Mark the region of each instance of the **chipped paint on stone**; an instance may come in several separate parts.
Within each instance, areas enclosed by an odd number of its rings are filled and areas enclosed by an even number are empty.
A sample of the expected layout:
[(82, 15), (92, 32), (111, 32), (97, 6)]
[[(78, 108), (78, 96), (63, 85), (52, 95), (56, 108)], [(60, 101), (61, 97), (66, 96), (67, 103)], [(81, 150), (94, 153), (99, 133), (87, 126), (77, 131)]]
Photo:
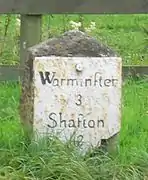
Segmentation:
[[(41, 136), (47, 133), (55, 135), (58, 135), (61, 140), (65, 141), (70, 138), (73, 133), (76, 133), (75, 137), (79, 137), (83, 143), (82, 147), (85, 148), (91, 146), (96, 146), (100, 143), (101, 139), (107, 139), (119, 132), (121, 124), (120, 119), (121, 121), (121, 82), (122, 60), (118, 57), (91, 57), (61, 57), (52, 56), (48, 57), (36, 57), (33, 62), (34, 80), (34, 125), (33, 123), (34, 132), (37, 132)], [(78, 65), (78, 72), (76, 69), (76, 65)], [(45, 78), (45, 73), (49, 76)], [(41, 76), (43, 77), (41, 82)]]

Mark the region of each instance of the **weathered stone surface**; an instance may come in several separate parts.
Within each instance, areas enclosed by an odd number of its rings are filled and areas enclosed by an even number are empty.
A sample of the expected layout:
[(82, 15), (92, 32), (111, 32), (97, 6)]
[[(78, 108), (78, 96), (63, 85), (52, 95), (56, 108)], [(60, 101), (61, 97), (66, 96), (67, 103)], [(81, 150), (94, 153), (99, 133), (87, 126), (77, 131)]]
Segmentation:
[(23, 123), (26, 135), (30, 138), (32, 134), (33, 130), (34, 110), (34, 89), (33, 74), (34, 76), (33, 67), (33, 62), (35, 58), (36, 57), (51, 56), (55, 55), (56, 56), (69, 57), (73, 56), (74, 57), (117, 57), (117, 54), (112, 50), (108, 47), (99, 42), (95, 39), (89, 36), (82, 32), (78, 31), (70, 31), (68, 32), (67, 32), (63, 35), (57, 38), (50, 39), (37, 45), (33, 47), (29, 48), (27, 58), (25, 63), (25, 67), (24, 74), (22, 82), (22, 93), (20, 101), (20, 114), (22, 122)]
[(34, 129), (34, 133), (40, 137), (47, 135), (56, 135), (64, 142), (70, 139), (73, 134), (75, 134), (72, 140), (74, 142), (81, 141), (81, 149), (86, 150), (91, 146), (95, 147), (98, 146), (102, 139), (107, 139), (118, 133), (120, 129), (121, 109), (120, 111), (121, 99), (121, 58), (115, 57), (63, 57), (49, 56), (47, 57), (36, 57), (33, 64), (34, 78), (34, 121), (33, 125)]
[(69, 31), (63, 34), (63, 35), (56, 38), (50, 39), (44, 42), (37, 45), (30, 49), (31, 50), (33, 55), (36, 56), (48, 56), (53, 55), (67, 57), (67, 56), (84, 57), (113, 57), (117, 56), (115, 52), (113, 50), (99, 42), (94, 38), (91, 37), (80, 31), (76, 31), (72, 30), (74, 31)]

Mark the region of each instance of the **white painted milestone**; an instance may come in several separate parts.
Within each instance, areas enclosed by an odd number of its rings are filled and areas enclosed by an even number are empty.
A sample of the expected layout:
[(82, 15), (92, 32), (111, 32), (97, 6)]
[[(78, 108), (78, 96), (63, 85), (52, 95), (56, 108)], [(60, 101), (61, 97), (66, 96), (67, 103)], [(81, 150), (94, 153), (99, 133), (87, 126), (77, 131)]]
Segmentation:
[(33, 63), (34, 79), (33, 83), (34, 85), (34, 122), (33, 127), (35, 132), (40, 136), (48, 134), (58, 136), (61, 140), (66, 141), (70, 139), (73, 134), (74, 142), (79, 144), (83, 148), (88, 149), (86, 148), (92, 146), (94, 147), (99, 145), (102, 139), (107, 139), (120, 131), (121, 123), (121, 83), (122, 61), (120, 57), (102, 57), (104, 58), (96, 57), (61, 57), (52, 56), (48, 57), (36, 57)]

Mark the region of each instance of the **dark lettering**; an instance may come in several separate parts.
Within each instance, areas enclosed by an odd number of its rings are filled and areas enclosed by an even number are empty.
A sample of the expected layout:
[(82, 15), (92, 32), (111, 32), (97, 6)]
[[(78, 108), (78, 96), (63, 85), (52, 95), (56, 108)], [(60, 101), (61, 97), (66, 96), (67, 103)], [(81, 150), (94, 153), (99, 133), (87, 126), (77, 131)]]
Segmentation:
[(80, 79), (71, 79), (73, 78), (67, 79), (65, 79), (61, 78), (63, 79), (55, 78), (55, 76), (56, 72), (47, 72), (47, 71), (45, 72), (39, 71), (40, 79), (41, 79), (41, 83), (44, 85), (45, 85), (47, 80), (47, 83), (52, 84), (54, 86), (61, 86), (65, 85), (70, 86), (78, 86), (82, 87), (95, 86), (104, 87), (102, 86), (108, 87), (112, 86), (116, 87), (118, 80), (119, 79), (112, 79), (106, 78), (108, 79), (104, 79), (102, 78), (104, 77), (100, 76), (100, 72), (95, 72), (93, 80), (92, 78)]
[(104, 85), (108, 87), (111, 86), (109, 84), (113, 81), (110, 79), (105, 79), (104, 81)]
[[(49, 115), (49, 119), (52, 121), (52, 125), (48, 124), (47, 126), (50, 128), (55, 128), (57, 125), (56, 119), (54, 119), (58, 116), (54, 113), (50, 113)], [(53, 118), (53, 116), (54, 116), (54, 117)]]
[(86, 123), (86, 119), (84, 119), (83, 122), (83, 127), (86, 128), (87, 128)]
[(101, 75), (99, 79), (99, 83), (100, 87), (102, 87), (102, 83), (101, 85), (102, 80), (102, 76)]
[(98, 129), (100, 126), (100, 122), (102, 125), (103, 128), (104, 126), (104, 121), (103, 120), (99, 120), (98, 119), (97, 124)]
[(74, 86), (74, 82), (76, 86), (77, 84), (78, 86), (78, 82), (77, 79), (67, 79), (67, 85), (69, 86), (70, 85)]
[(98, 82), (97, 78), (96, 80), (98, 72), (96, 72), (94, 78), (94, 85), (95, 87)]
[(77, 98), (78, 96), (78, 101), (76, 103), (77, 106), (80, 106), (82, 103), (82, 99), (81, 101), (82, 97), (79, 93), (78, 95)]
[[(78, 126), (77, 127), (80, 127), (80, 124), (83, 121), (80, 119), (84, 117), (83, 114), (79, 114), (79, 116), (78, 116)], [(82, 117), (80, 118), (80, 117)]]
[(84, 136), (83, 138), (83, 135), (79, 135), (75, 138), (74, 143), (74, 144), (77, 148), (78, 147), (82, 146)]
[(99, 128), (102, 127), (103, 129), (104, 125), (104, 120), (98, 118), (97, 121), (96, 121), (92, 119), (87, 121), (84, 117), (84, 115), (83, 114), (79, 114), (77, 119), (63, 119), (63, 115), (61, 111), (59, 114), (59, 116), (57, 116), (57, 114), (53, 112), (51, 113), (50, 113), (48, 117), (49, 117), (49, 123), (46, 125), (50, 128), (54, 128), (58, 126), (60, 127), (67, 128), (65, 127), (70, 128), (97, 128), (95, 127)]
[(56, 72), (52, 72), (52, 77), (51, 75), (51, 78), (50, 75), (51, 73), (49, 72), (45, 72), (44, 75), (42, 71), (39, 72), (41, 81), (44, 86), (46, 84), (46, 80), (49, 84), (51, 84), (55, 76)]
[(51, 85), (55, 86), (59, 86), (59, 80), (58, 79), (54, 79), (53, 82), (53, 84)]
[(89, 120), (88, 125), (90, 128), (95, 128), (95, 121), (93, 120)]
[(72, 119), (69, 120), (69, 125), (67, 125), (71, 128), (72, 126), (72, 128), (76, 128), (75, 121)]
[(94, 78), (94, 86), (96, 86), (99, 80), (99, 86), (102, 87), (102, 77), (100, 76), (98, 80), (97, 78), (97, 74), (98, 76), (99, 72), (96, 72)]
[(116, 87), (115, 81), (116, 82), (118, 82), (118, 79), (112, 79), (112, 86), (115, 86)]
[(85, 86), (88, 86), (88, 82), (89, 82), (89, 86), (93, 85), (92, 84), (92, 83), (91, 79), (85, 79)]
[(83, 87), (83, 80), (81, 79), (78, 81), (80, 82), (80, 86)]
[(64, 128), (66, 128), (66, 120), (63, 120), (62, 117), (62, 113), (61, 112), (59, 113), (60, 117), (60, 127), (62, 127), (62, 123), (64, 123)]

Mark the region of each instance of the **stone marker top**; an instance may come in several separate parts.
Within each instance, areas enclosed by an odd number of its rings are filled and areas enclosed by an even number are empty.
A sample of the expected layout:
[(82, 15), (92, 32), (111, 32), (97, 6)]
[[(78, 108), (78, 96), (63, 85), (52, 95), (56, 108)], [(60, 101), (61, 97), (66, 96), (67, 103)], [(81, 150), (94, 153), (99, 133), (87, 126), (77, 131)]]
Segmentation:
[(75, 30), (71, 30), (71, 31), (66, 32), (62, 35), (58, 37), (50, 39), (32, 47), (29, 50), (33, 56), (51, 56), (51, 55), (67, 57), (69, 56), (82, 57), (116, 57), (117, 55), (114, 51), (94, 38), (90, 36), (83, 32)]

